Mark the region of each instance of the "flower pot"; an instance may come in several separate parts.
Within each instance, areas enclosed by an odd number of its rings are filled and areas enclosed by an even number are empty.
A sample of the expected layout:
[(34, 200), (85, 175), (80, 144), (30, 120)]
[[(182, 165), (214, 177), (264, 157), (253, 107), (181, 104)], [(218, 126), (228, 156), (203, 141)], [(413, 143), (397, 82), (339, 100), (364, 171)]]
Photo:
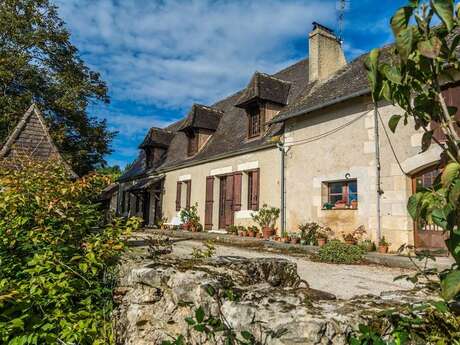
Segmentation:
[(183, 230), (188, 231), (190, 230), (190, 223), (186, 223), (182, 224), (182, 226)]
[(319, 248), (320, 247), (321, 247), (326, 244), (327, 240), (326, 238), (318, 238), (317, 240)]
[(240, 237), (244, 237), (245, 236), (244, 231), (239, 231), (238, 234)]
[(291, 238), (291, 244), (299, 244), (300, 240), (299, 238)]
[(256, 237), (256, 238), (260, 239), (264, 237), (263, 236), (261, 232), (257, 232)]
[(286, 243), (290, 242), (290, 238), (288, 237), (282, 237), (281, 240), (282, 243)]
[(274, 236), (274, 238), (273, 239), (278, 242), (282, 241), (280, 240), (282, 239), (278, 236)]
[(351, 202), (351, 208), (356, 209), (358, 208), (358, 201), (355, 200)]
[(389, 249), (387, 245), (379, 245), (378, 249), (379, 253), (384, 254), (388, 253), (388, 249)]
[(272, 236), (274, 235), (274, 230), (272, 228), (268, 227), (265, 227), (262, 229), (263, 233), (263, 237), (264, 239), (268, 239)]
[(247, 234), (248, 237), (255, 237), (255, 233), (252, 231), (248, 231)]

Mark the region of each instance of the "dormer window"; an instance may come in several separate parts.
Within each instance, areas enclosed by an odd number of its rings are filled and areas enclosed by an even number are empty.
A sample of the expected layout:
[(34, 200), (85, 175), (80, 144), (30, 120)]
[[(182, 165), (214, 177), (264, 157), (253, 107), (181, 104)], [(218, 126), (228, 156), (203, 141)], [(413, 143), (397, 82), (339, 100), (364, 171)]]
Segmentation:
[(253, 106), (247, 109), (248, 121), (248, 134), (249, 138), (258, 137), (261, 133), (261, 126), (262, 128), (261, 119), (261, 111), (259, 106)]
[(147, 169), (151, 169), (158, 165), (165, 155), (171, 141), (172, 141), (174, 134), (166, 130), (158, 128), (151, 128), (149, 132), (140, 147), (145, 153), (145, 164)]
[(199, 133), (190, 133), (188, 139), (188, 156), (192, 156), (194, 155), (198, 152), (199, 146), (198, 148), (199, 139), (198, 141), (199, 135)]
[(216, 130), (223, 115), (222, 111), (218, 109), (205, 106), (204, 105), (194, 104), (186, 119), (179, 130), (180, 131), (184, 132), (187, 137), (187, 155), (190, 157), (196, 155), (206, 144)]
[(287, 105), (291, 83), (260, 72), (256, 72), (253, 76), (249, 84), (236, 103), (235, 106), (245, 110), (248, 118), (248, 139), (255, 138), (264, 134), (266, 125), (273, 117), (277, 115), (282, 108)]

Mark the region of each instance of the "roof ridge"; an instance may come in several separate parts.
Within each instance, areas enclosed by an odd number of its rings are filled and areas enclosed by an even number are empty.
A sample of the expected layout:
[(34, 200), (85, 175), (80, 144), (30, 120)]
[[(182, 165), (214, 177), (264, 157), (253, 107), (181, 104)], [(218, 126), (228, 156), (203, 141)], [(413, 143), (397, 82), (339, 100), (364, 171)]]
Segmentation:
[(292, 82), (276, 77), (273, 75), (268, 74), (268, 73), (256, 71), (255, 74), (257, 74), (265, 77), (270, 78), (277, 81), (288, 84), (292, 84)]

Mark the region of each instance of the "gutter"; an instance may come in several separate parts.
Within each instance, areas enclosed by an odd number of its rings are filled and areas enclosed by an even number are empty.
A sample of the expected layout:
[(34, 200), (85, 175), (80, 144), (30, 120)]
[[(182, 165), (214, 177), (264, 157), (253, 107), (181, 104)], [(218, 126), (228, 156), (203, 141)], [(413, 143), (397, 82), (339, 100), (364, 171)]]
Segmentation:
[(283, 122), (289, 119), (315, 111), (320, 110), (333, 105), (358, 97), (370, 94), (371, 91), (369, 87), (365, 89), (361, 90), (345, 96), (339, 97), (325, 103), (311, 107), (306, 109), (302, 109), (295, 112), (284, 118), (274, 119), (269, 122), (270, 124)]

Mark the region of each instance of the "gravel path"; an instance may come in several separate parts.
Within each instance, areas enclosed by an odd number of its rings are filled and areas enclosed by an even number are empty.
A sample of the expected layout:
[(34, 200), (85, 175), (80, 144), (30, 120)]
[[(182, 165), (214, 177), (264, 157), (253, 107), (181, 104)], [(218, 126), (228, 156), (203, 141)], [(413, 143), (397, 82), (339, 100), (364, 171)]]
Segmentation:
[[(269, 257), (284, 258), (296, 263), (300, 277), (308, 282), (312, 288), (328, 292), (333, 294), (342, 299), (349, 299), (355, 296), (369, 294), (379, 295), (381, 292), (395, 290), (410, 289), (412, 284), (405, 281), (393, 281), (394, 277), (411, 271), (404, 269), (370, 265), (338, 265), (314, 262), (302, 257), (296, 257), (283, 254), (263, 252), (248, 249), (216, 245), (216, 256), (239, 256), (248, 258), (265, 257)], [(198, 241), (179, 241), (174, 246), (174, 254), (181, 256), (189, 256), (194, 248), (203, 248), (203, 244)]]

